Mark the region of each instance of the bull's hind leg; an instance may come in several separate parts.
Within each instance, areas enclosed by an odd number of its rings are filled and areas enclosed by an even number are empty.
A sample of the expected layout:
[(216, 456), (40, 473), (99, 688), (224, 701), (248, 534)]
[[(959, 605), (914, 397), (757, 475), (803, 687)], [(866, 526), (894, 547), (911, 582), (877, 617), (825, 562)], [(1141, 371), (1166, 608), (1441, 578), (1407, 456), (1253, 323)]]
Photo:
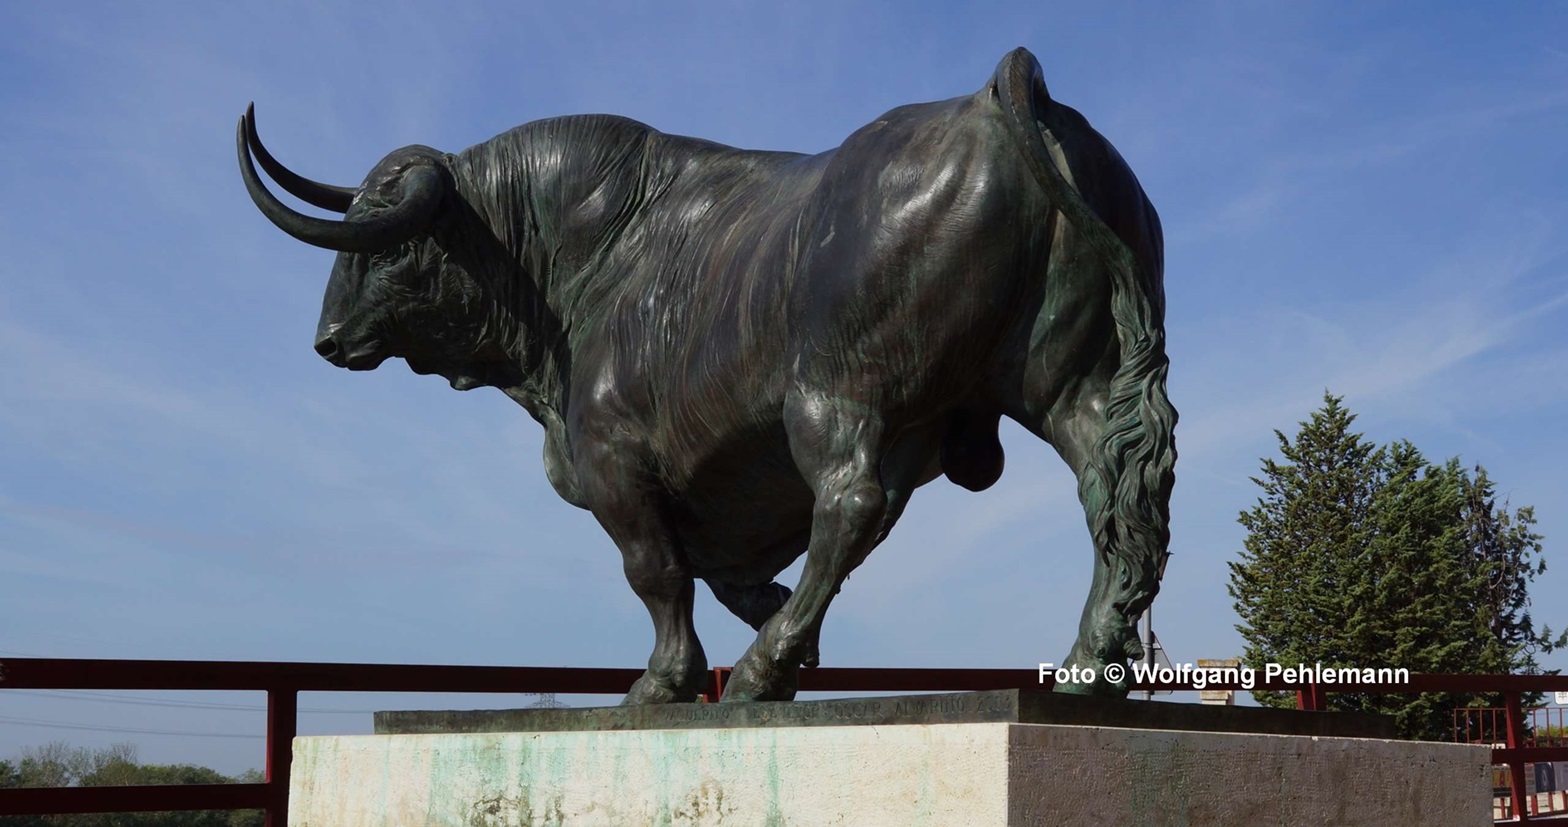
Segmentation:
[[(1063, 395), (1045, 418), (1044, 426), (1032, 429), (1053, 444), (1079, 480), (1079, 492), (1094, 543), (1094, 563), (1090, 592), (1081, 617), (1078, 635), (1063, 666), (1094, 670), (1094, 680), (1056, 687), (1064, 693), (1126, 696), (1126, 679), (1109, 680), (1105, 668), (1113, 663), (1125, 670), (1126, 660), (1144, 655), (1135, 624), (1159, 589), (1158, 571), (1165, 552), (1164, 521), (1144, 519), (1146, 514), (1163, 510), (1159, 504), (1169, 497), (1168, 469), (1154, 466), (1162, 457), (1106, 457), (1102, 443), (1135, 442), (1139, 438), (1119, 430), (1105, 418), (1108, 400), (1103, 384), (1090, 379), (1076, 394)], [(1128, 497), (1150, 500), (1146, 503), (1128, 502)]]
[(706, 685), (707, 662), (693, 625), (694, 576), (667, 519), (663, 494), (626, 454), (598, 446), (584, 446), (578, 451), (579, 462), (591, 463), (598, 473), (581, 475), (591, 510), (621, 551), (627, 581), (646, 607), (654, 624), (655, 645), (644, 674), (637, 680), (622, 703), (627, 705), (694, 701)]
[(792, 398), (786, 406), (785, 421), (794, 460), (815, 494), (812, 528), (803, 574), (795, 592), (763, 626), (757, 638), (735, 666), (722, 699), (727, 701), (790, 700), (796, 694), (798, 670), (803, 663), (815, 660), (816, 641), (828, 606), (847, 576), (872, 551), (883, 525), (888, 503), (880, 473), (885, 427), (878, 415), (857, 404), (821, 393)]

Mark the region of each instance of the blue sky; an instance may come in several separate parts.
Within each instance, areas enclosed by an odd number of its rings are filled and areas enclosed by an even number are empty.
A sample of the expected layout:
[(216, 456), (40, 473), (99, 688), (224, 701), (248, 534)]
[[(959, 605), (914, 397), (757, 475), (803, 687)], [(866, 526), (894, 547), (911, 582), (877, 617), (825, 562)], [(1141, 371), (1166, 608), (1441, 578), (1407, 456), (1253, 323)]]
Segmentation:
[[(275, 3), (191, 12), (187, 4), (9, 4), (0, 15), (0, 151), (13, 160), (0, 185), (0, 621), (0, 655), (608, 666), (642, 665), (652, 641), (646, 614), (623, 580), (618, 554), (590, 516), (557, 500), (543, 477), (538, 426), (495, 390), (459, 394), (394, 362), (369, 375), (335, 370), (310, 349), (332, 254), (287, 239), (253, 208), (235, 170), (233, 123), (251, 100), (270, 148), (304, 175), (352, 185), (387, 151), (414, 142), (456, 151), (529, 119), (593, 111), (629, 115), (664, 130), (752, 148), (823, 151), (894, 105), (972, 93), (1009, 49), (1024, 44), (1040, 58), (1054, 96), (1084, 112), (1131, 163), (1165, 222), (1172, 396), (1181, 414), (1171, 562), (1155, 617), (1173, 660), (1230, 656), (1242, 648), (1225, 584), (1260, 461), (1332, 389), (1374, 440), (1411, 439), (1430, 456), (1484, 463), (1516, 505), (1536, 505), (1551, 569), (1534, 586), (1536, 620), (1568, 626), (1568, 481), (1568, 325), (1568, 9), (1559, 4), (1425, 4), (1418, 15), (1391, 4), (1054, 4), (796, 3), (549, 4)], [(824, 665), (1027, 667), (1066, 654), (1089, 581), (1090, 548), (1070, 476), (1050, 449), (1009, 425), (1007, 476), (978, 496), (939, 481), (921, 491), (893, 536), (856, 573), (828, 615)], [(105, 702), (96, 696), (1, 693), (0, 757), (54, 738), (84, 745), (136, 740), (146, 760), (203, 762), (232, 773), (261, 762), (257, 712)], [(700, 591), (697, 623), (712, 663), (732, 662), (752, 635)], [(441, 704), (447, 699), (307, 695), (305, 708), (359, 710)], [(305, 714), (303, 732), (365, 731), (368, 715)], [(149, 735), (18, 725), (17, 719), (222, 736)], [(259, 706), (259, 695), (178, 695), (187, 702)]]

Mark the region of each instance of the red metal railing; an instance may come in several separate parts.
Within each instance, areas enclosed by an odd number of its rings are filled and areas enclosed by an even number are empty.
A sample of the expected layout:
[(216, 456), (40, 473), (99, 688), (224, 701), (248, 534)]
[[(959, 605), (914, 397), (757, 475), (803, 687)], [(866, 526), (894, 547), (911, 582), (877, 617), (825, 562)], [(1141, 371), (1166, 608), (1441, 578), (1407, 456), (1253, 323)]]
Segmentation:
[[(1456, 741), (1469, 744), (1494, 745), (1507, 743), (1509, 724), (1508, 707), (1457, 707), (1453, 712), (1453, 728)], [(1523, 710), (1525, 725), (1524, 747), (1568, 747), (1568, 707), (1542, 707)], [(1547, 802), (1543, 814), (1568, 815), (1568, 791), (1564, 791), (1568, 780), (1560, 773), (1553, 773), (1554, 789), (1545, 792)], [(1526, 796), (1532, 806), (1539, 807), (1541, 791), (1531, 796), (1526, 785)], [(1513, 784), (1510, 771), (1509, 778), (1493, 785), (1511, 788)], [(1510, 795), (1509, 810), (1517, 809), (1517, 799)]]
[[(640, 669), (448, 666), (185, 661), (138, 661), (17, 658), (0, 660), (0, 689), (203, 690), (264, 691), (267, 696), (266, 773), (263, 783), (207, 785), (0, 789), (0, 815), (196, 810), (262, 809), (269, 827), (286, 827), (292, 742), (296, 733), (298, 692), (382, 692), (624, 694), (641, 673)], [(1568, 760), (1568, 747), (1526, 745), (1520, 693), (1568, 690), (1568, 676), (1411, 675), (1408, 683), (1340, 685), (1258, 680), (1253, 687), (1209, 682), (1206, 689), (1265, 689), (1296, 692), (1299, 709), (1324, 711), (1328, 692), (1503, 692), (1508, 746), (1493, 749), (1493, 763), (1509, 765), (1518, 822), (1538, 821), (1523, 803), (1525, 762)], [(807, 692), (883, 692), (972, 691), (1014, 688), (1051, 688), (1035, 669), (898, 669), (816, 668), (800, 672), (800, 690)], [(707, 700), (720, 698), (729, 669), (717, 668), (710, 677)], [(1189, 691), (1198, 688), (1187, 682), (1152, 684), (1149, 688)]]

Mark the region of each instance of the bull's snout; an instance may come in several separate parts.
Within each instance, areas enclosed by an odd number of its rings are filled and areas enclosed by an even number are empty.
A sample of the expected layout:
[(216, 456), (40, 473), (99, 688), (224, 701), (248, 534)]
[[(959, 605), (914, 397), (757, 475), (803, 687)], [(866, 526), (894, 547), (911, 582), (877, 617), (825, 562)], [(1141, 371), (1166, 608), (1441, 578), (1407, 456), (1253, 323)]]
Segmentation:
[(314, 346), (315, 351), (328, 361), (336, 366), (341, 367), (345, 366), (342, 350), (331, 332), (318, 338)]
[(390, 353), (379, 338), (356, 336), (342, 330), (342, 323), (320, 328), (314, 348), (317, 353), (335, 366), (357, 371), (373, 370), (380, 365), (389, 357)]

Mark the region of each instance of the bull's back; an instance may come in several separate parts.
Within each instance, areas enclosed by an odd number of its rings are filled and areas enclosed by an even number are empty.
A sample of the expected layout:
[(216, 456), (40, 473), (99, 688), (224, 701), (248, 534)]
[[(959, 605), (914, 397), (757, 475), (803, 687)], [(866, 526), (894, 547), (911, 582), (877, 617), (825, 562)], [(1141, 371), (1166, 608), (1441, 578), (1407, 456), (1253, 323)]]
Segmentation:
[(816, 156), (724, 151), (690, 164), (670, 187), (665, 208), (653, 211), (638, 249), (648, 250), (635, 291), (644, 307), (630, 314), (680, 333), (663, 343), (653, 408), (673, 462), (681, 470), (766, 431), (778, 438), (784, 395), (804, 380), (847, 383), (897, 393), (880, 397), (891, 415), (952, 401), (980, 379), (973, 368), (988, 362), (1013, 319), (1048, 246), (1046, 207), (1025, 171), (993, 103), (980, 95), (895, 109), (852, 135), (837, 149)]
[[(884, 420), (892, 443), (900, 433), (927, 435), (902, 447), (921, 454), (900, 461), (917, 470), (935, 463), (939, 432), (916, 427), (965, 404), (986, 388), (990, 366), (1031, 302), (1036, 303), (1049, 246), (1049, 209), (1023, 167), (1005, 123), (984, 95), (896, 109), (856, 133), (834, 152), (810, 160), (819, 170), (808, 191), (775, 200), (780, 208), (742, 245), (717, 247), (715, 271), (727, 274), (729, 305), (712, 316), (722, 320), (713, 350), (687, 360), (687, 377), (707, 375), (719, 380), (703, 386), (729, 398), (728, 410), (744, 413), (732, 440), (715, 440), (690, 485), (710, 526), (693, 519), (694, 546), (718, 549), (720, 538), (746, 534), (751, 546), (730, 547), (732, 556), (761, 555), (764, 570), (781, 568), (806, 548), (813, 505), (812, 493), (794, 464), (782, 420), (788, 394), (820, 393), (857, 402)], [(746, 302), (747, 295), (767, 295), (767, 302)]]
[(839, 386), (879, 407), (896, 429), (918, 414), (954, 405), (983, 381), (983, 371), (1030, 282), (1031, 260), (1046, 237), (1039, 194), (1025, 185), (1004, 125), (979, 96), (897, 109), (851, 136), (839, 149), (816, 156), (745, 152), (660, 135), (649, 150), (669, 153), (652, 164), (647, 207), (627, 229), (610, 264), (622, 281), (603, 329), (625, 415), (637, 417), (665, 484), (678, 498), (693, 564), (706, 567), (760, 554), (782, 565), (803, 549), (811, 517), (812, 495), (793, 464), (782, 423), (785, 396), (805, 385)]
[(1049, 205), (1029, 178), (995, 103), (982, 94), (942, 102), (897, 108), (849, 138), (824, 173), (820, 209), (802, 256), (795, 299), (798, 320), (794, 383), (838, 394), (850, 393), (883, 411), (893, 428), (961, 404), (980, 386), (1024, 308), (1037, 301), (1049, 247)]

